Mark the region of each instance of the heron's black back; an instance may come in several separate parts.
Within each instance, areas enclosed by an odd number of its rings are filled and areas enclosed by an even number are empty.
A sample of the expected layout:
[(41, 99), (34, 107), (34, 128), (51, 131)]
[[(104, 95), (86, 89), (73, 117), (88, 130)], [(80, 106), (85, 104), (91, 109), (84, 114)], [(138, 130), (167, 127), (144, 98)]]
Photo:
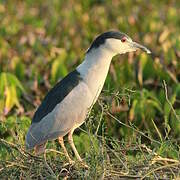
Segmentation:
[(77, 86), (82, 79), (79, 72), (76, 70), (74, 70), (65, 77), (52, 88), (47, 94), (41, 104), (38, 108), (34, 115), (32, 122), (33, 123), (37, 123), (39, 122), (48, 114), (54, 109), (56, 105), (60, 103), (71, 91), (75, 86)]

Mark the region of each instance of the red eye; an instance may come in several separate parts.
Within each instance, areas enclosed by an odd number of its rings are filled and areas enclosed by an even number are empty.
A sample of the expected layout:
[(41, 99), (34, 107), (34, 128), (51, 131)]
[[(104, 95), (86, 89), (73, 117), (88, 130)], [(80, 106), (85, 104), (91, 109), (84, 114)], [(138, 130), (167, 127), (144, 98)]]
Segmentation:
[(126, 37), (123, 37), (121, 40), (121, 42), (126, 42)]

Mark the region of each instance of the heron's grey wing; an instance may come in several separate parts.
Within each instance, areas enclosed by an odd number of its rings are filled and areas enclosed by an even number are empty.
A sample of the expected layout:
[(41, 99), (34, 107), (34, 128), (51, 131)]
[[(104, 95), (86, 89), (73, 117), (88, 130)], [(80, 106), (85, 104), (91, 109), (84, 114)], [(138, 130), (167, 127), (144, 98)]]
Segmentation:
[[(36, 136), (32, 134), (33, 129), (37, 129), (35, 127), (40, 123), (42, 119), (48, 119), (48, 121), (53, 121), (53, 118), (51, 113), (56, 106), (70, 93), (75, 86), (77, 86), (82, 79), (79, 72), (76, 70), (74, 70), (65, 77), (52, 88), (47, 94), (41, 104), (38, 108), (34, 115), (31, 125), (28, 132), (26, 136), (26, 143), (31, 145), (30, 141), (37, 141), (39, 141), (44, 134), (42, 133), (43, 131), (36, 132)], [(45, 125), (47, 126), (49, 124), (49, 127), (50, 126), (52, 122), (48, 122), (48, 124), (46, 122)], [(37, 135), (37, 133), (38, 133), (40, 134)], [(37, 138), (38, 136), (38, 140)]]
[[(64, 78), (59, 85), (51, 90), (45, 98), (43, 102), (37, 111), (28, 132), (26, 136), (26, 145), (28, 149), (32, 149), (36, 145), (40, 144), (48, 140), (57, 138), (59, 136), (63, 136), (69, 132), (69, 130), (83, 122), (85, 118), (87, 110), (91, 103), (91, 93), (87, 85), (82, 81), (79, 72), (74, 72), (77, 77), (67, 77), (66, 82)], [(60, 91), (65, 91), (63, 88), (64, 87), (69, 93), (58, 92)], [(74, 82), (74, 88), (71, 87)], [(61, 84), (63, 80), (64, 82)], [(39, 117), (40, 119), (36, 119)], [(56, 94), (56, 96), (53, 95)], [(41, 115), (44, 114), (44, 116)]]
[(81, 125), (84, 121), (86, 117), (87, 112), (92, 103), (92, 95), (86, 83), (82, 82), (81, 82), (60, 102), (62, 103), (57, 104), (54, 109), (43, 118), (40, 122), (36, 123), (32, 123), (32, 124), (26, 136), (26, 145), (28, 149), (32, 149), (35, 145), (41, 144), (48, 140), (56, 139), (58, 137), (66, 135), (70, 130)]
[(76, 70), (75, 70), (70, 73), (64, 78), (54, 86), (55, 87), (51, 89), (45, 97), (41, 104), (35, 113), (34, 117), (33, 118), (32, 123), (36, 123), (41, 121), (43, 117), (44, 117), (52, 111), (55, 107), (58, 104), (69, 94), (74, 87), (78, 85), (78, 84), (82, 79), (79, 72)]

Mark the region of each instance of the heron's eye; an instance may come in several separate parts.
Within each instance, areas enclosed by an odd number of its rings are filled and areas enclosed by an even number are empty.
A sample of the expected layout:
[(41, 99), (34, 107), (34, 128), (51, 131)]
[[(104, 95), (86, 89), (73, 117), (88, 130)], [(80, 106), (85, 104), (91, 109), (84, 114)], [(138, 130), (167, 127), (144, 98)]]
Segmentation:
[(121, 40), (121, 42), (124, 42), (122, 43), (126, 42), (126, 37), (123, 37)]

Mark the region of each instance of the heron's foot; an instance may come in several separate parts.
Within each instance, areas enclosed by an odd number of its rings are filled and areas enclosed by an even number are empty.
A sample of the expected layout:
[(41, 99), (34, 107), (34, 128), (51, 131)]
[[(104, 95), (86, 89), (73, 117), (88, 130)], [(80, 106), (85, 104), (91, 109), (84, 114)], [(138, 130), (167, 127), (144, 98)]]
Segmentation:
[(76, 162), (70, 159), (69, 162), (70, 165), (74, 165), (75, 163)]
[(64, 164), (63, 167), (69, 166), (73, 166), (75, 163), (76, 162), (70, 159), (68, 159), (69, 162)]
[(72, 135), (74, 130), (73, 128), (69, 133), (68, 136), (68, 141), (77, 159), (80, 163), (80, 165), (87, 169), (88, 169), (88, 165), (85, 164), (82, 160), (74, 144)]
[(89, 167), (85, 162), (81, 161), (80, 160), (80, 164), (83, 168), (88, 169), (89, 169)]

